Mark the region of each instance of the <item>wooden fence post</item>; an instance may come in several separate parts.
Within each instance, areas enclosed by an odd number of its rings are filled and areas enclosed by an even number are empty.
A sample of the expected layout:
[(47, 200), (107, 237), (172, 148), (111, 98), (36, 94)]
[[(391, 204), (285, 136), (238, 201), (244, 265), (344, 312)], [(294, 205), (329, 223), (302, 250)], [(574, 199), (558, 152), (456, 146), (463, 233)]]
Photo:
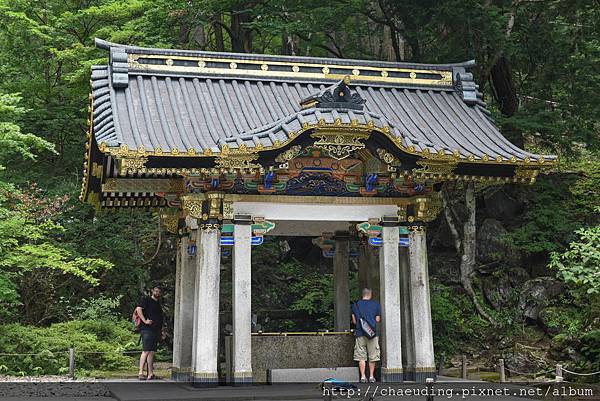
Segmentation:
[(558, 384), (558, 382), (562, 382), (563, 380), (562, 366), (561, 364), (557, 364), (556, 367), (556, 376), (555, 380)]
[(462, 379), (466, 379), (468, 378), (467, 367), (467, 360), (466, 355), (463, 354), (462, 357)]
[(438, 370), (438, 376), (444, 375), (443, 374), (443, 373), (445, 362), (445, 356), (443, 353), (440, 358), (440, 360)]
[(69, 348), (69, 377), (72, 379), (76, 378), (75, 377), (75, 352), (73, 348)]
[(426, 401), (434, 401), (434, 394), (433, 387), (434, 379), (432, 378), (426, 378), (427, 394)]
[(505, 363), (503, 358), (499, 359), (499, 366), (500, 382), (502, 383), (506, 382), (505, 369)]

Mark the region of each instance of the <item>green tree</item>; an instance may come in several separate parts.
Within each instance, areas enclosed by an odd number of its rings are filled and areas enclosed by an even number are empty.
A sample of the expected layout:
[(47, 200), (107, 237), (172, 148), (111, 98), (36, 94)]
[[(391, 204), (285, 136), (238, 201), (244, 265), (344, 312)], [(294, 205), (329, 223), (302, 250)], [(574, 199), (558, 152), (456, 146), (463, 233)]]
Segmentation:
[[(549, 267), (557, 270), (559, 275), (565, 282), (574, 284), (583, 287), (588, 294), (600, 294), (600, 225), (593, 227), (580, 229), (575, 232), (579, 239), (570, 243), (567, 250), (561, 253), (557, 252), (552, 252)], [(600, 212), (600, 206), (597, 211)]]
[(22, 133), (20, 127), (17, 123), (18, 119), (26, 112), (25, 108), (18, 106), (21, 98), (18, 94), (0, 94), (0, 171), (5, 169), (4, 163), (11, 161), (13, 157), (18, 156), (24, 159), (35, 160), (37, 152), (54, 150), (53, 144), (33, 134), (27, 133)]
[[(100, 259), (86, 258), (78, 255), (59, 243), (64, 229), (51, 218), (61, 209), (61, 199), (49, 199), (38, 196), (39, 191), (34, 184), (25, 192), (20, 191), (13, 185), (0, 179), (0, 304), (12, 307), (21, 303), (27, 321), (39, 323), (51, 317), (47, 313), (50, 308), (45, 299), (35, 297), (41, 291), (49, 291), (49, 287), (71, 284), (64, 277), (73, 277), (92, 285), (97, 285), (98, 281), (96, 274), (103, 269), (110, 268), (110, 264)], [(1, 95), (0, 102), (0, 165), (13, 160), (16, 155), (27, 159), (35, 159), (37, 151), (53, 151), (52, 144), (32, 134), (24, 134), (15, 122), (18, 117), (24, 114), (25, 110), (17, 105), (19, 97), (15, 95)], [(8, 318), (9, 314), (4, 312), (3, 318)]]

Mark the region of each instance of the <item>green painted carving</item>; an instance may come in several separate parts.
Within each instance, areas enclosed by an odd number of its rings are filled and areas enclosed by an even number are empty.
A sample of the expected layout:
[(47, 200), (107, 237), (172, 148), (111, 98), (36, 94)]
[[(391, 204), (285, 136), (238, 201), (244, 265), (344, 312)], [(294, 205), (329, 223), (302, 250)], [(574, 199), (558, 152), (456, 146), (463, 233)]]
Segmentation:
[[(275, 223), (266, 220), (261, 222), (252, 224), (252, 230), (253, 234), (258, 236), (263, 235), (270, 231), (275, 227)], [(223, 224), (221, 230), (222, 234), (234, 234), (234, 224)]]
[(358, 231), (363, 233), (369, 236), (370, 237), (377, 237), (381, 235), (382, 230), (382, 226), (378, 225), (374, 225), (368, 222), (363, 222), (356, 225)]
[(260, 222), (252, 224), (252, 231), (254, 235), (263, 235), (270, 231), (275, 227), (275, 223), (265, 220)]
[[(379, 237), (382, 232), (382, 226), (378, 225), (374, 225), (368, 222), (358, 223), (356, 227), (358, 231), (363, 233), (371, 237)], [(407, 235), (409, 232), (408, 228), (404, 226), (399, 226), (399, 234)]]

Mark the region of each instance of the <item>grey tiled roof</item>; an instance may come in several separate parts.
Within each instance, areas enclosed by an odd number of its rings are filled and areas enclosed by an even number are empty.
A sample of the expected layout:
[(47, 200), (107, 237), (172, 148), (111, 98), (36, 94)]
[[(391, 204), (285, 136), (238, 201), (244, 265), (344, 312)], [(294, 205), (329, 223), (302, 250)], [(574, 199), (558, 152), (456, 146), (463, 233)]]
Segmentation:
[[(115, 147), (125, 143), (131, 150), (143, 146), (147, 152), (159, 148), (165, 153), (175, 149), (182, 153), (192, 149), (201, 154), (207, 147), (215, 154), (225, 144), (234, 148), (242, 144), (251, 147), (260, 143), (264, 146), (271, 146), (275, 141), (287, 141), (289, 132), (298, 132), (304, 123), (315, 124), (322, 119), (327, 123), (333, 123), (339, 118), (343, 124), (356, 120), (363, 125), (372, 120), (377, 128), (389, 127), (391, 133), (401, 138), (405, 146), (414, 146), (417, 152), (427, 148), (432, 152), (443, 151), (449, 154), (458, 149), (464, 157), (471, 154), (477, 159), (484, 156), (537, 160), (538, 156), (518, 148), (505, 139), (490, 119), (470, 74), (465, 71), (465, 65), (430, 66), (367, 62), (363, 65), (406, 67), (434, 70), (446, 68), (453, 71), (453, 84), (448, 86), (416, 86), (375, 82), (350, 83), (350, 89), (366, 100), (363, 110), (320, 108), (312, 107), (304, 109), (300, 106), (302, 100), (320, 93), (335, 82), (321, 78), (312, 80), (272, 77), (235, 76), (235, 71), (230, 75), (215, 75), (189, 72), (161, 70), (154, 71), (150, 68), (128, 68), (123, 61), (127, 54), (165, 54), (200, 55), (204, 57), (233, 57), (227, 54), (143, 49), (103, 43), (99, 45), (111, 48), (111, 65), (94, 67), (92, 71), (92, 93), (94, 101), (94, 132), (97, 143)], [(297, 62), (344, 63), (359, 65), (357, 61), (304, 58), (296, 58)], [(257, 58), (280, 60), (279, 56), (243, 55)]]

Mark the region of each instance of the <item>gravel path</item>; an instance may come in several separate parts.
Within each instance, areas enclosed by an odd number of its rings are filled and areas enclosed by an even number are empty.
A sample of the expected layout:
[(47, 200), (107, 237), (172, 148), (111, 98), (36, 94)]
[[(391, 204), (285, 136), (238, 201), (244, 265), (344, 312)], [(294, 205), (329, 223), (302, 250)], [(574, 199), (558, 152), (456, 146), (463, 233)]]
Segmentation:
[(106, 384), (101, 383), (92, 379), (86, 380), (72, 380), (68, 378), (60, 376), (43, 376), (39, 377), (22, 377), (18, 378), (10, 377), (0, 377), (0, 400), (8, 400), (15, 397), (19, 397), (19, 399), (26, 399), (26, 397), (60, 397), (61, 400), (72, 398), (77, 399), (89, 397), (110, 397), (110, 392)]
[(38, 376), (12, 376), (0, 375), (0, 382), (27, 382), (44, 383), (48, 382), (52, 383), (59, 382), (94, 382), (98, 379), (90, 378), (72, 379), (67, 376), (54, 376), (50, 375)]

